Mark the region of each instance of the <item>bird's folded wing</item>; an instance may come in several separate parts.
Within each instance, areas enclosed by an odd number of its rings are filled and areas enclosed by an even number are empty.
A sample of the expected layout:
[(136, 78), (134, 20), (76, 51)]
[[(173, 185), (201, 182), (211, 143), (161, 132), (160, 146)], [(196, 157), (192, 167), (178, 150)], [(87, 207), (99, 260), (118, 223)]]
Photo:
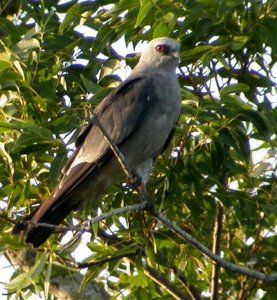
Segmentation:
[[(98, 116), (98, 120), (105, 129), (112, 141), (117, 145), (124, 143), (124, 140), (136, 133), (136, 130), (140, 125), (144, 117), (147, 112), (155, 102), (155, 86), (152, 79), (145, 77), (137, 77), (122, 84), (116, 89), (101, 103), (96, 107), (95, 112)], [(77, 140), (78, 147), (73, 154), (73, 159), (70, 159), (65, 167), (66, 172), (60, 183), (49, 197), (47, 201), (44, 202), (40, 208), (41, 212), (37, 213), (36, 219), (40, 220), (40, 215), (43, 215), (44, 211), (59, 205), (65, 201), (68, 197), (88, 175), (107, 160), (113, 154), (108, 143), (104, 138), (102, 133), (97, 126), (91, 123), (82, 133)]]

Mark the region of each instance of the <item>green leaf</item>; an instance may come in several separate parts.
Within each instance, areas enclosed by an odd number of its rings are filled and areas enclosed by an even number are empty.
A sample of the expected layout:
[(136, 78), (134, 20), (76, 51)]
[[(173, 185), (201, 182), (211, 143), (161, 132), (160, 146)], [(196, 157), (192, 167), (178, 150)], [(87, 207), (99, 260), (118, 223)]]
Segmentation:
[(46, 253), (40, 253), (37, 258), (36, 263), (28, 272), (24, 272), (14, 278), (8, 283), (5, 286), (10, 292), (18, 290), (21, 290), (27, 287), (35, 282), (42, 271), (48, 258), (48, 254)]
[(103, 88), (92, 81), (88, 79), (82, 74), (80, 74), (80, 76), (88, 92), (94, 94), (102, 90)]
[(237, 83), (235, 84), (231, 84), (227, 86), (222, 88), (220, 91), (220, 95), (223, 96), (227, 94), (237, 93), (246, 92), (249, 90), (249, 86), (243, 83)]
[(58, 184), (59, 176), (56, 175), (61, 174), (62, 174), (62, 169), (64, 166), (67, 160), (68, 159), (66, 154), (64, 153), (60, 153), (62, 154), (57, 154), (54, 158), (54, 160), (52, 161), (49, 173), (50, 182), (53, 187), (57, 185)]
[(169, 36), (171, 32), (174, 27), (175, 23), (173, 22), (161, 22), (154, 28), (153, 38), (163, 37), (165, 36)]
[(135, 9), (140, 6), (140, 2), (138, 0), (134, 1), (126, 0), (121, 0), (119, 1), (113, 5), (113, 7), (109, 10), (108, 10), (107, 14), (112, 16), (117, 15), (124, 11), (131, 11), (134, 9)]
[(262, 25), (263, 31), (265, 32), (265, 36), (264, 36), (267, 41), (268, 45), (271, 47), (274, 54), (277, 55), (277, 42), (276, 38), (277, 34), (277, 26), (276, 13), (274, 18), (274, 16), (265, 19), (264, 23)]
[(108, 75), (112, 75), (114, 72), (115, 71), (120, 68), (120, 61), (117, 59), (110, 59), (104, 63), (101, 69), (101, 71), (100, 78), (101, 78)]
[(244, 110), (242, 114), (241, 112), (241, 118), (245, 120), (249, 121), (255, 126), (258, 131), (259, 134), (264, 137), (264, 136), (268, 136), (272, 133), (268, 126), (268, 125), (264, 117), (259, 111), (251, 110)]
[(4, 71), (5, 70), (10, 68), (11, 67), (10, 63), (6, 61), (0, 60), (0, 72)]
[(184, 51), (181, 53), (181, 57), (182, 63), (191, 63), (198, 60), (198, 59), (208, 51), (209, 51), (214, 48), (212, 47), (214, 46), (207, 45), (203, 45), (205, 46), (200, 46), (195, 48), (191, 50)]
[(231, 44), (232, 51), (233, 50), (239, 50), (243, 48), (249, 40), (249, 37), (247, 36), (235, 36), (232, 41)]
[(38, 39), (34, 38), (29, 38), (31, 39), (26, 39), (22, 40), (18, 43), (17, 44), (15, 49), (14, 49), (19, 55), (21, 51), (24, 51), (36, 48), (40, 48), (40, 43)]
[[(22, 129), (33, 133), (37, 136), (41, 138), (41, 140), (53, 140), (53, 137), (51, 131), (44, 127), (42, 127), (38, 125), (32, 121), (28, 120), (24, 120), (16, 119), (15, 118), (12, 120), (14, 121), (9, 124), (10, 128), (18, 129)], [(1, 127), (1, 122), (0, 125)]]
[(216, 53), (215, 56), (216, 59), (222, 64), (225, 69), (226, 70), (230, 70), (230, 66), (224, 57), (221, 53)]
[(94, 237), (97, 237), (99, 228), (99, 223), (95, 223), (93, 224), (92, 225), (92, 230)]
[(99, 82), (100, 85), (106, 88), (106, 87), (110, 87), (113, 88), (118, 86), (121, 82), (121, 78), (117, 75), (108, 75), (103, 77), (102, 77), (100, 81)]
[(61, 35), (63, 34), (65, 29), (74, 24), (76, 25), (76, 22), (80, 19), (81, 11), (81, 4), (78, 3), (69, 8), (63, 21), (60, 25), (59, 30), (59, 34)]
[(235, 149), (237, 152), (238, 157), (241, 157), (239, 158), (248, 162), (250, 161), (250, 147), (248, 138), (245, 132), (241, 128), (237, 127), (238, 128), (232, 128), (231, 127), (230, 132), (235, 142)]
[(152, 8), (156, 1), (146, 0), (142, 0), (141, 2), (141, 6), (136, 20), (135, 27), (136, 28), (140, 25), (143, 20), (148, 14)]
[(96, 104), (108, 95), (112, 90), (112, 88), (104, 88), (102, 89), (93, 95), (90, 99), (90, 101), (94, 102)]
[(107, 46), (111, 43), (111, 38), (115, 35), (115, 31), (111, 30), (110, 27), (105, 24), (100, 27), (96, 37), (94, 41), (92, 46), (93, 56), (95, 57)]
[(44, 295), (45, 299), (48, 299), (50, 285), (52, 269), (53, 264), (53, 260), (51, 255), (49, 255), (48, 263), (45, 276), (44, 289)]
[(216, 54), (212, 51), (210, 51), (206, 52), (201, 58), (201, 62), (202, 60), (203, 67), (207, 67), (210, 63), (214, 57), (215, 55)]
[(235, 111), (238, 114), (243, 112), (252, 108), (252, 105), (249, 104), (244, 101), (237, 95), (234, 95), (226, 94), (222, 96), (221, 95), (221, 99), (220, 103), (225, 106), (227, 110), (231, 111)]
[(212, 147), (211, 152), (211, 164), (213, 173), (215, 174), (220, 171), (220, 169), (222, 166), (225, 156), (225, 151), (224, 146), (217, 140), (219, 139), (213, 139)]
[(1, 155), (8, 166), (10, 170), (10, 173), (13, 174), (14, 174), (14, 167), (12, 159), (8, 152), (6, 151), (4, 143), (0, 142), (0, 157)]

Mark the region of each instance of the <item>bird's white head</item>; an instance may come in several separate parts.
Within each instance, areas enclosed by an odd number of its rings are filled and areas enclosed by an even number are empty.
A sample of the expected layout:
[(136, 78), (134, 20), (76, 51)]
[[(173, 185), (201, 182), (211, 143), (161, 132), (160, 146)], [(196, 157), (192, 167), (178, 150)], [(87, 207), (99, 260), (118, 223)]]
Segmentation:
[(178, 66), (180, 54), (180, 43), (174, 39), (166, 37), (160, 37), (162, 38), (157, 38), (149, 42), (146, 47), (143, 51), (139, 62), (138, 67), (155, 67), (164, 68), (168, 70), (171, 70), (175, 72), (176, 67)]

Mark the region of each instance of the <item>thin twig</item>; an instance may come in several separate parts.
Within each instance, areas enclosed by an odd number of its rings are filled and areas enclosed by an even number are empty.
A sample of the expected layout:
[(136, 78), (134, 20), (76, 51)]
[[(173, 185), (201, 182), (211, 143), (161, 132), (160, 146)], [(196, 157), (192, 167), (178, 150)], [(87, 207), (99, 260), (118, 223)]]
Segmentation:
[(257, 279), (264, 282), (277, 282), (277, 273), (273, 273), (268, 275), (242, 266), (239, 266), (233, 263), (227, 261), (223, 259), (219, 256), (215, 254), (209, 249), (204, 245), (198, 241), (189, 234), (172, 222), (161, 213), (158, 211), (153, 209), (149, 212), (154, 216), (161, 222), (165, 225), (172, 231), (182, 238), (188, 242), (193, 246), (219, 265), (227, 270), (237, 273), (246, 275)]
[(149, 206), (152, 206), (152, 203), (150, 198), (149, 198), (145, 188), (143, 184), (141, 184), (141, 180), (140, 176), (130, 169), (126, 162), (126, 160), (124, 156), (115, 143), (113, 142), (105, 128), (101, 123), (96, 113), (92, 111), (92, 113), (94, 117), (92, 121), (98, 128), (101, 132), (104, 138), (113, 152), (126, 176), (135, 187), (138, 192), (140, 197), (142, 201), (147, 201)]
[[(215, 203), (216, 207), (216, 215), (214, 228), (213, 239), (213, 248), (212, 250), (215, 255), (220, 256), (221, 250), (221, 239), (222, 235), (223, 219), (224, 214), (222, 202), (218, 201)], [(213, 300), (217, 300), (219, 297), (219, 289), (220, 269), (220, 265), (216, 263), (213, 263), (212, 266), (211, 289), (211, 295), (210, 299)], [(228, 189), (228, 172), (225, 168), (220, 179), (220, 181), (226, 192)], [(230, 147), (226, 145), (224, 145), (225, 152), (228, 153), (230, 149)]]
[(146, 206), (146, 202), (142, 202), (140, 203), (131, 205), (116, 209), (112, 211), (101, 215), (96, 217), (92, 218), (90, 222), (90, 225), (97, 223), (98, 223), (103, 220), (111, 217), (117, 215), (121, 215), (127, 212), (139, 210), (143, 210)]
[(20, 224), (32, 225), (34, 228), (41, 227), (52, 229), (56, 231), (57, 232), (77, 231), (86, 232), (91, 232), (91, 229), (87, 228), (86, 226), (82, 227), (78, 226), (62, 226), (50, 224), (42, 222), (37, 223), (30, 221), (22, 220), (21, 219)]
[(146, 206), (146, 202), (142, 202), (137, 204), (131, 205), (121, 208), (119, 208), (107, 213), (104, 213), (98, 216), (91, 219), (89, 223), (89, 227), (88, 225), (82, 226), (61, 226), (45, 223), (35, 223), (30, 221), (26, 221), (22, 220), (21, 223), (24, 224), (30, 224), (34, 227), (43, 227), (53, 229), (58, 232), (74, 231), (81, 232), (91, 232), (91, 225), (98, 223), (105, 219), (107, 219), (113, 216), (117, 215), (121, 215), (127, 212), (138, 210), (144, 210)]
[[(192, 300), (200, 300), (202, 299), (201, 294), (195, 287), (188, 283), (188, 281), (184, 275), (176, 266), (172, 265), (168, 268), (173, 270), (174, 274), (178, 279), (184, 287), (188, 294)], [(162, 259), (167, 262), (167, 258), (164, 256)]]
[(6, 1), (8, 2), (2, 6), (1, 4), (0, 11), (0, 16), (4, 11), (10, 4), (13, 0), (8, 0), (10, 1)]
[(119, 260), (123, 258), (126, 258), (135, 257), (141, 252), (140, 249), (138, 249), (134, 251), (129, 253), (124, 253), (117, 255), (113, 255), (101, 260), (102, 261), (83, 262), (85, 263), (79, 262), (77, 262), (75, 263), (77, 268), (82, 269), (96, 266), (106, 264), (104, 263), (112, 262), (116, 260), (118, 261)]
[(134, 176), (132, 171), (128, 166), (126, 163), (126, 161), (123, 154), (121, 152), (117, 146), (111, 139), (108, 133), (104, 127), (99, 120), (99, 119), (96, 113), (94, 112), (92, 112), (92, 113), (94, 117), (92, 121), (99, 129), (103, 135), (104, 138), (107, 142), (109, 146), (113, 152), (121, 166), (122, 169), (126, 175), (126, 176), (132, 180), (134, 179)]
[(181, 300), (189, 300), (189, 298), (179, 289), (173, 284), (165, 278), (162, 274), (158, 272), (153, 268), (148, 265), (146, 265), (144, 269), (144, 273), (149, 277), (152, 279), (162, 287), (170, 294), (176, 299)]
[[(221, 238), (222, 230), (223, 210), (222, 203), (218, 202), (216, 204), (216, 218), (214, 227), (213, 240), (213, 248), (212, 250), (215, 255), (220, 256), (221, 248)], [(220, 271), (220, 265), (217, 263), (213, 263), (212, 269), (211, 288), (211, 294), (210, 299), (213, 300), (217, 300), (218, 298), (219, 281)]]
[(0, 217), (0, 221), (2, 221), (6, 223), (10, 223), (15, 225), (16, 224), (18, 223), (14, 220), (10, 218), (9, 218), (3, 214), (1, 214)]

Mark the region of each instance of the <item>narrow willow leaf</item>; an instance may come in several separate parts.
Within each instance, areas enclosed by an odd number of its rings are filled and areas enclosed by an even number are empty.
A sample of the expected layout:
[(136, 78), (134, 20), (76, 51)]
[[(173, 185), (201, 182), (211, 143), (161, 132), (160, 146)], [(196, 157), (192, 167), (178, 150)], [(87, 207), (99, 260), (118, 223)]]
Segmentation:
[(1, 142), (0, 145), (0, 154), (6, 162), (9, 167), (10, 171), (13, 176), (14, 173), (14, 168), (12, 159), (8, 152), (6, 151), (4, 143)]
[(239, 50), (243, 48), (246, 44), (248, 42), (249, 38), (248, 36), (235, 36), (232, 41), (231, 44), (232, 51), (233, 50)]
[(103, 88), (101, 87), (92, 81), (88, 79), (82, 74), (80, 74), (80, 76), (88, 92), (94, 94), (98, 92)]
[(238, 93), (243, 92), (247, 92), (249, 90), (249, 86), (243, 83), (238, 83), (234, 84), (231, 84), (225, 87), (223, 87), (220, 91), (220, 95), (223, 96), (227, 94)]
[(205, 46), (200, 46), (195, 48), (191, 50), (183, 51), (181, 54), (181, 64), (187, 64), (192, 63), (196, 61), (201, 58), (204, 54), (214, 48), (212, 47), (214, 46), (207, 45), (203, 45)]
[(48, 299), (50, 284), (52, 269), (52, 265), (53, 261), (52, 260), (52, 256), (50, 255), (49, 257), (48, 264), (45, 276), (44, 289), (44, 295), (45, 299)]
[(17, 53), (19, 51), (23, 51), (35, 48), (40, 48), (40, 43), (38, 39), (34, 38), (29, 38), (31, 39), (27, 39), (21, 40), (18, 44), (17, 42), (16, 48)]
[(148, 14), (153, 6), (153, 5), (155, 1), (145, 0), (143, 0), (141, 3), (141, 7), (139, 11), (135, 26), (136, 29), (139, 26), (143, 20)]
[(175, 24), (174, 22), (160, 22), (155, 28), (153, 35), (153, 38), (164, 37), (164, 36), (168, 36), (172, 30)]
[(5, 287), (10, 291), (14, 291), (23, 289), (27, 287), (35, 281), (41, 272), (44, 267), (48, 257), (48, 253), (43, 253), (38, 256), (38, 257), (35, 265), (31, 268), (29, 272), (25, 272), (12, 279), (11, 281), (7, 283)]
[(80, 17), (80, 7), (81, 7), (79, 3), (78, 3), (74, 5), (67, 11), (67, 12), (65, 17), (59, 28), (59, 34), (61, 34), (62, 35), (64, 31), (67, 27), (72, 26), (72, 23), (76, 23), (76, 19), (77, 21)]

